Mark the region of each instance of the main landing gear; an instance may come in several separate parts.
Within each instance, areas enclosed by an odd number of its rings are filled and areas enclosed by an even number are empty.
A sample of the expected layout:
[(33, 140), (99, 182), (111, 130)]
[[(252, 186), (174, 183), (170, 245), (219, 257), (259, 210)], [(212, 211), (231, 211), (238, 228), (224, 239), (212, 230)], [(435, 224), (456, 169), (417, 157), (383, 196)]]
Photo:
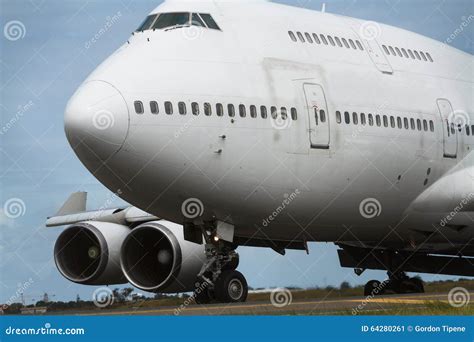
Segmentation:
[(230, 243), (219, 239), (215, 234), (215, 229), (211, 227), (202, 230), (205, 240), (206, 262), (198, 275), (198, 279), (194, 293), (194, 297), (197, 304), (207, 304), (214, 301), (222, 303), (228, 303), (245, 302), (248, 294), (248, 287), (246, 279), (241, 273), (236, 270), (239, 264), (239, 257), (235, 250), (236, 247)]
[(411, 278), (406, 275), (405, 272), (397, 272), (393, 273), (389, 271), (388, 273), (389, 279), (382, 282), (376, 280), (372, 280), (367, 283), (364, 288), (364, 296), (373, 296), (387, 294), (391, 294), (424, 293), (424, 288), (423, 283), (421, 279), (416, 277)]

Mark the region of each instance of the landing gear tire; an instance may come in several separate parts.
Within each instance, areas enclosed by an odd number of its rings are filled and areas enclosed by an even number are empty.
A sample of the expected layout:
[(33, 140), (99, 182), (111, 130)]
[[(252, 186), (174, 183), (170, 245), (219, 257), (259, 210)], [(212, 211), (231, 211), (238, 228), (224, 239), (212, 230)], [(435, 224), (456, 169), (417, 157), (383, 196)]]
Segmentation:
[(368, 282), (367, 282), (364, 288), (364, 296), (372, 296), (379, 295), (383, 294), (383, 288), (381, 288), (381, 282), (377, 280), (372, 280)]
[(240, 272), (233, 270), (229, 270), (222, 272), (215, 284), (214, 290), (216, 298), (219, 302), (230, 303), (245, 302), (248, 294), (248, 287), (247, 282), (245, 278)]
[(424, 293), (424, 288), (422, 280), (418, 278), (410, 278), (401, 282), (401, 283), (397, 292), (402, 294), (411, 293)]

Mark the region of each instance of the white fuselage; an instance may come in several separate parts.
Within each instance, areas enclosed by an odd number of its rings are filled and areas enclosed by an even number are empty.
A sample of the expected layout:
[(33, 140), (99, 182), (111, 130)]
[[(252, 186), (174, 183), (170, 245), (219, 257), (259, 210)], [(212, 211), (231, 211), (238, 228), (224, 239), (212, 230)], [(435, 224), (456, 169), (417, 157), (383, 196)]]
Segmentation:
[[(165, 2), (152, 13), (195, 12), (211, 14), (222, 30), (189, 27), (174, 29), (137, 32), (116, 52), (91, 74), (70, 102), (66, 115), (66, 130), (70, 141), (82, 162), (105, 185), (133, 205), (162, 218), (178, 223), (186, 222), (181, 206), (189, 198), (200, 199), (204, 208), (202, 220), (216, 219), (234, 224), (236, 236), (291, 241), (330, 241), (356, 245), (447, 252), (460, 251), (474, 236), (474, 223), (461, 213), (446, 225), (439, 224), (466, 197), (468, 202), (462, 211), (472, 211), (474, 134), (469, 126), (469, 136), (464, 125), (447, 134), (446, 120), (462, 117), (467, 125), (473, 124), (473, 61), (472, 56), (417, 34), (380, 24), (380, 34), (374, 39), (364, 36), (365, 22), (354, 19), (259, 1), (240, 2)], [(329, 36), (361, 43), (364, 49), (308, 41), (307, 37), (302, 41), (297, 32)], [(361, 216), (360, 203), (372, 198), (380, 202), (379, 215), (372, 218)], [(271, 106), (276, 107), (281, 118), (281, 106), (288, 109), (288, 119), (275, 122), (271, 116)], [(428, 53), (431, 59), (405, 57), (402, 49)], [(91, 124), (103, 114), (113, 121), (106, 127)], [(402, 56), (384, 53), (382, 46), (398, 48)], [(315, 121), (315, 110), (326, 112), (326, 122)], [(136, 114), (135, 101), (143, 103), (144, 114)], [(160, 112), (152, 115), (149, 103), (156, 101)], [(165, 114), (165, 102), (172, 102), (173, 114)], [(185, 102), (186, 115), (179, 115), (179, 102)], [(268, 109), (268, 118), (262, 118), (260, 108), (263, 104)], [(199, 104), (199, 116), (192, 113), (192, 102)], [(223, 104), (224, 116), (217, 116), (217, 104)], [(229, 117), (228, 104), (235, 106), (235, 117)], [(239, 105), (246, 107), (246, 117), (240, 117)], [(291, 119), (291, 107), (297, 110), (297, 120)], [(211, 114), (205, 115), (205, 104), (210, 104)], [(251, 106), (256, 106), (257, 116), (251, 117)], [(360, 120), (363, 112), (367, 120), (364, 126)], [(369, 124), (368, 114), (373, 115), (374, 125)], [(346, 123), (345, 112), (349, 113), (350, 124)], [(384, 127), (383, 116), (387, 117), (388, 127)], [(336, 115), (338, 111), (342, 114), (340, 124)], [(472, 253), (474, 248), (468, 247), (464, 252)]]

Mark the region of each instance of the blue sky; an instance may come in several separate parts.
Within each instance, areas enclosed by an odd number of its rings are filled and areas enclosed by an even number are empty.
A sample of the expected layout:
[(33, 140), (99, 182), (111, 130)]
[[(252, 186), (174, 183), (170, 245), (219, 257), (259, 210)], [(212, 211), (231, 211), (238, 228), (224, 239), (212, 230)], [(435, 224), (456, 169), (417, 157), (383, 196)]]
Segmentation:
[[(66, 140), (63, 129), (63, 113), (67, 101), (86, 76), (102, 61), (123, 43), (146, 16), (161, 1), (97, 0), (93, 1), (63, 0), (0, 0), (0, 24), (3, 34), (0, 38), (0, 109), (1, 113), (0, 144), (0, 161), (1, 207), (18, 198), (22, 210), (18, 218), (10, 218), (0, 209), (0, 304), (15, 295), (20, 283), (31, 282), (25, 292), (26, 300), (38, 299), (44, 291), (60, 300), (74, 300), (78, 293), (83, 299), (90, 299), (95, 288), (72, 284), (58, 274), (52, 257), (54, 243), (62, 228), (44, 228), (45, 218), (55, 212), (71, 192), (81, 190), (89, 192), (89, 208), (99, 207), (110, 198), (110, 193), (93, 178), (76, 158)], [(384, 272), (368, 271), (361, 277), (356, 277), (351, 269), (339, 268), (335, 247), (331, 244), (310, 244), (311, 252), (309, 256), (301, 252), (289, 252), (284, 258), (269, 250), (241, 248), (241, 269), (252, 287), (283, 286), (314, 286), (339, 285), (343, 280), (354, 284), (361, 284), (370, 279), (383, 279)], [(474, 11), (473, 0), (396, 0), (377, 1), (373, 0), (337, 0), (327, 1), (327, 11), (359, 18), (378, 21), (411, 30), (444, 42)], [(474, 49), (474, 24), (470, 23), (450, 44), (472, 54)], [(120, 14), (120, 18), (97, 42), (88, 46), (87, 42), (105, 25), (108, 18)], [(320, 10), (322, 1), (279, 1), (280, 2)], [(6, 33), (7, 24), (19, 20), (19, 37), (12, 31)], [(113, 205), (124, 205), (119, 200)], [(437, 279), (429, 276), (424, 279)]]

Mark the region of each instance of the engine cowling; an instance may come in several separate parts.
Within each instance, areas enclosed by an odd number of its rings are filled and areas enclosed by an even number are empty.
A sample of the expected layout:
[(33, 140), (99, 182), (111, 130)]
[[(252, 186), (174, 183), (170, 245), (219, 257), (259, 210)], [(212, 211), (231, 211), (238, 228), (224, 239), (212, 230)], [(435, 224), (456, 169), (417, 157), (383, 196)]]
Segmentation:
[(125, 284), (127, 281), (120, 267), (120, 252), (121, 246), (126, 237), (131, 232), (127, 226), (105, 222), (91, 222), (83, 222), (70, 226), (62, 232), (55, 243), (54, 252), (55, 262), (59, 271), (64, 277), (73, 282), (86, 285), (102, 285)]
[(144, 291), (166, 293), (193, 291), (196, 282), (197, 276), (205, 261), (205, 246), (184, 240), (183, 226), (166, 221), (155, 221), (143, 224), (133, 229), (123, 243), (121, 253), (121, 264), (123, 273), (131, 284)]

